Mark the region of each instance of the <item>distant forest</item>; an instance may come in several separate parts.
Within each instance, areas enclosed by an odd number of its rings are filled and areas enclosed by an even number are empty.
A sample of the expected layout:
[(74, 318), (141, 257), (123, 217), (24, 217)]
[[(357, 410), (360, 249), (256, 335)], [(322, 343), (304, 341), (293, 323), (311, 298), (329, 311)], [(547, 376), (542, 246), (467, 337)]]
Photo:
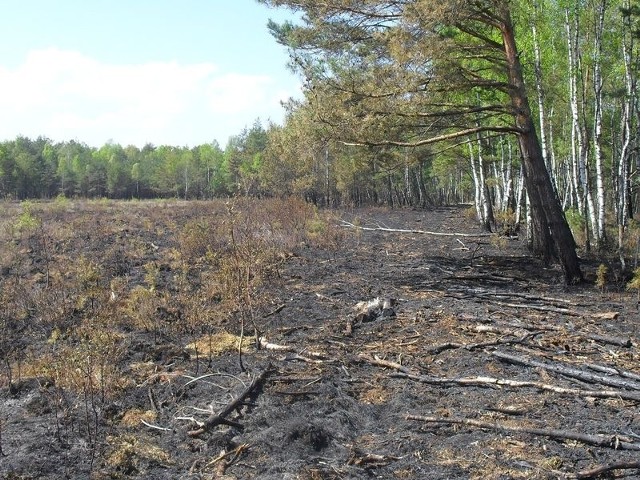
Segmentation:
[[(257, 119), (252, 126), (231, 137), (224, 149), (216, 142), (191, 148), (183, 147), (146, 145), (142, 148), (109, 143), (97, 148), (75, 141), (53, 142), (45, 137), (31, 139), (23, 136), (0, 143), (0, 198), (19, 200), (30, 199), (49, 199), (59, 196), (70, 198), (146, 199), (155, 198), (203, 199), (230, 196), (300, 196), (318, 205), (363, 204), (386, 204), (391, 205), (428, 204), (472, 200), (470, 179), (462, 171), (455, 184), (455, 196), (447, 196), (446, 189), (439, 189), (437, 178), (431, 176), (426, 160), (400, 169), (378, 166), (382, 153), (343, 146), (339, 149), (326, 143), (319, 155), (312, 150), (294, 159), (279, 154), (290, 147), (282, 143), (286, 128), (271, 124), (265, 126)], [(416, 198), (406, 193), (407, 180), (421, 193)]]

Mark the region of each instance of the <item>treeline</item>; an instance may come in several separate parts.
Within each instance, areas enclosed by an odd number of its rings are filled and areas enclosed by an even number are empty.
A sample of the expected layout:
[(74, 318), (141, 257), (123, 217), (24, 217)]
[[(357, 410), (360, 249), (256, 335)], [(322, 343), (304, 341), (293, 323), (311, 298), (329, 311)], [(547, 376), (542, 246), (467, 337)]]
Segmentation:
[[(129, 199), (162, 198), (201, 199), (238, 195), (249, 196), (300, 196), (319, 205), (362, 204), (431, 204), (437, 201), (436, 183), (430, 177), (427, 159), (415, 165), (407, 165), (401, 170), (385, 164), (383, 155), (354, 149), (337, 149), (327, 144), (319, 154), (313, 151), (295, 158), (281, 150), (290, 147), (281, 143), (285, 128), (271, 124), (265, 126), (257, 119), (254, 124), (229, 140), (224, 150), (215, 142), (191, 148), (183, 147), (146, 145), (142, 148), (108, 143), (98, 149), (76, 141), (55, 143), (43, 136), (33, 140), (23, 136), (0, 143), (0, 198), (20, 200), (29, 199), (48, 199), (61, 195), (67, 197)], [(388, 152), (388, 156), (397, 156), (398, 152)], [(439, 202), (448, 200), (441, 196)]]
[(259, 167), (266, 144), (266, 130), (257, 122), (253, 127), (232, 138), (224, 151), (217, 143), (201, 145), (194, 148), (146, 145), (141, 149), (135, 146), (123, 146), (110, 142), (98, 149), (75, 141), (55, 143), (42, 136), (34, 140), (24, 137), (0, 143), (0, 197), (16, 199), (37, 198), (49, 198), (61, 195), (68, 197), (105, 197), (117, 199), (172, 197), (191, 199), (228, 195), (238, 193), (251, 194), (258, 193), (258, 185), (255, 172)]

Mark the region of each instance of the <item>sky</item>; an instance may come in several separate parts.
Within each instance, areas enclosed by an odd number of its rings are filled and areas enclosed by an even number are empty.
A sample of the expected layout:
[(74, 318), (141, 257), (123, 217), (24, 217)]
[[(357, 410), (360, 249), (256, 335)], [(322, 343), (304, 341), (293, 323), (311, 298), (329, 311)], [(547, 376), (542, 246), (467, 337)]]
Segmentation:
[(0, 0), (0, 141), (12, 140), (21, 135), (34, 139), (41, 135), (56, 142), (74, 140), (98, 147), (108, 142), (141, 147), (147, 144), (191, 147), (216, 141), (224, 148), (230, 136), (239, 134), (257, 120), (281, 123), (285, 114), (280, 102), (292, 97), (300, 97), (301, 81), (287, 69), (288, 53), (269, 33), (266, 24), (270, 18), (280, 22), (288, 17), (286, 11), (271, 9), (253, 0)]

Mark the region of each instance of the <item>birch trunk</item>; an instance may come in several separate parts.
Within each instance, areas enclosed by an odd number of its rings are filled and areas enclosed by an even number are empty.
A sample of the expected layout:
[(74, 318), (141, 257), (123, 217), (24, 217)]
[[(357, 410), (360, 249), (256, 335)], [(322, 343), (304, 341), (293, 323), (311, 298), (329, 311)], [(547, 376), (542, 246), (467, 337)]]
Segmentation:
[(624, 238), (628, 220), (630, 162), (631, 154), (630, 149), (631, 145), (632, 127), (632, 112), (634, 111), (635, 93), (635, 82), (632, 71), (632, 39), (627, 26), (623, 40), (623, 55), (625, 67), (625, 84), (626, 96), (624, 100), (621, 130), (622, 144), (619, 160), (617, 176), (617, 209), (618, 237), (618, 249), (620, 261), (623, 269), (627, 268), (624, 253)]
[(565, 27), (567, 39), (568, 53), (569, 77), (570, 108), (571, 110), (571, 158), (572, 174), (571, 179), (575, 195), (574, 199), (576, 203), (578, 210), (581, 214), (584, 212), (583, 190), (581, 182), (581, 170), (582, 138), (579, 119), (578, 90), (577, 83), (577, 40), (578, 28), (577, 13), (572, 23), (571, 15), (569, 9), (565, 9)]
[(469, 140), (468, 145), (471, 167), (472, 175), (474, 186), (474, 203), (476, 211), (477, 218), (480, 223), (484, 225), (486, 220), (484, 214), (482, 197), (483, 195), (483, 190), (481, 184), (480, 175), (479, 175), (474, 153), (473, 150), (472, 142)]
[(603, 99), (602, 56), (602, 44), (604, 28), (604, 19), (607, 6), (607, 1), (603, 0), (599, 3), (596, 24), (595, 40), (594, 50), (595, 54), (594, 63), (594, 83), (595, 97), (594, 101), (595, 105), (594, 118), (594, 148), (595, 164), (597, 207), (597, 213), (595, 235), (597, 247), (601, 250), (606, 240), (605, 225), (605, 198), (603, 166), (602, 129), (603, 115), (602, 111)]

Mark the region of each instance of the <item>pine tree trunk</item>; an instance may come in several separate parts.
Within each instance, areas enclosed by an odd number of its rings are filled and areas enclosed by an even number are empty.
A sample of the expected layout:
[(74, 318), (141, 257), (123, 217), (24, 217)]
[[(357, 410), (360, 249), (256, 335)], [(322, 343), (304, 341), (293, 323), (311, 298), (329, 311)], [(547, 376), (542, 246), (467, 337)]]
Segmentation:
[[(554, 181), (552, 165), (551, 165), (547, 147), (546, 134), (546, 113), (544, 103), (544, 94), (542, 76), (542, 70), (541, 53), (538, 35), (536, 25), (537, 19), (536, 17), (532, 23), (532, 29), (534, 48), (534, 68), (537, 96), (539, 115), (540, 141), (544, 160), (555, 188), (557, 189)], [(533, 4), (536, 15), (540, 9), (537, 1), (533, 1)]]
[(515, 113), (515, 123), (520, 132), (518, 138), (523, 161), (525, 180), (531, 204), (531, 209), (534, 232), (534, 246), (543, 257), (549, 258), (554, 252), (562, 266), (566, 283), (571, 284), (580, 282), (583, 278), (573, 236), (564, 216), (545, 164), (542, 151), (533, 120), (531, 110), (525, 88), (522, 70), (517, 50), (511, 17), (508, 6), (504, 5), (501, 8), (502, 18), (501, 29), (510, 85), (510, 94)]

